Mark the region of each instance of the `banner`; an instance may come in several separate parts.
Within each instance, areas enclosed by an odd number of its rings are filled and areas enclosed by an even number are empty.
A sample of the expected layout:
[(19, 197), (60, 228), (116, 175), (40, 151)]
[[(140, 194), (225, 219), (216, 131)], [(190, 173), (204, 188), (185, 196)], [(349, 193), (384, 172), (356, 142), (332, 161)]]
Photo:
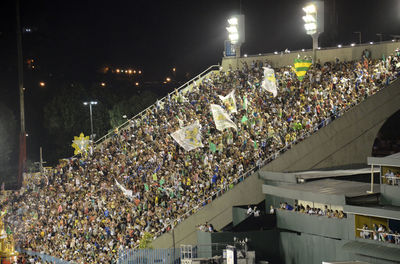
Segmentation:
[(275, 98), (277, 95), (277, 88), (274, 70), (271, 68), (263, 67), (264, 71), (264, 78), (262, 82), (262, 88), (263, 88), (269, 92), (271, 92)]
[(132, 190), (128, 190), (126, 189), (115, 179), (116, 184), (118, 187), (123, 193), (127, 198), (132, 199), (133, 199), (133, 194)]
[(231, 113), (235, 113), (237, 112), (236, 101), (234, 94), (234, 90), (232, 90), (229, 94), (224, 97), (225, 96), (218, 95), (221, 100), (224, 104), (229, 112)]
[(90, 139), (89, 141), (89, 136), (87, 136), (85, 137), (83, 133), (80, 133), (80, 137), (74, 136), (73, 144), (71, 146), (75, 149), (74, 152), (75, 155), (82, 153), (84, 153), (89, 147)]
[(222, 131), (227, 128), (232, 127), (236, 130), (237, 130), (237, 126), (236, 125), (230, 118), (228, 114), (221, 106), (213, 104), (211, 104), (211, 109), (216, 127), (219, 131)]
[(203, 145), (201, 141), (201, 132), (200, 134), (201, 126), (198, 120), (197, 120), (192, 124), (188, 126), (184, 127), (180, 129), (171, 134), (171, 135), (177, 143), (187, 151), (193, 150), (194, 149), (198, 147), (203, 147)]
[(312, 61), (311, 60), (301, 59), (295, 59), (294, 62), (294, 66), (295, 72), (299, 80), (301, 81), (303, 80), (305, 75), (307, 71), (310, 67), (312, 63)]

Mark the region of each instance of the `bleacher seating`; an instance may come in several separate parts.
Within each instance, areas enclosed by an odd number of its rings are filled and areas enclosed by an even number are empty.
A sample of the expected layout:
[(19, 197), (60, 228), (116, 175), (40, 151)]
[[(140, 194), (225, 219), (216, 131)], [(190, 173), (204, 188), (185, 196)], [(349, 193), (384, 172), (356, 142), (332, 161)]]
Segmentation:
[[(275, 153), (289, 149), (291, 145), (302, 140), (341, 115), (350, 108), (382, 89), (398, 76), (399, 69), (396, 64), (400, 57), (398, 53), (385, 61), (363, 59), (359, 61), (326, 63), (311, 68), (301, 83), (289, 66), (275, 70), (278, 87), (278, 95), (274, 97), (262, 88), (263, 68), (268, 63), (257, 61), (238, 70), (228, 69), (209, 75), (190, 90), (178, 91), (158, 102), (137, 118), (130, 120), (129, 126), (120, 130), (94, 149), (93, 154), (86, 157), (78, 157), (61, 163), (38, 184), (28, 183), (25, 193), (14, 193), (1, 207), (7, 209), (6, 221), (15, 234), (20, 247), (33, 250), (64, 259), (78, 262), (105, 263), (117, 259), (120, 249), (137, 247), (141, 238), (146, 232), (156, 236), (169, 230), (189, 215), (208, 203), (216, 192), (232, 188), (246, 172), (262, 166), (274, 157)], [(237, 126), (237, 130), (230, 128), (221, 132), (216, 129), (210, 109), (210, 104), (223, 105), (218, 95), (226, 95), (234, 89), (238, 112), (231, 114), (231, 119)], [(190, 125), (197, 119), (201, 125), (203, 147), (186, 152), (170, 135), (182, 126)]]

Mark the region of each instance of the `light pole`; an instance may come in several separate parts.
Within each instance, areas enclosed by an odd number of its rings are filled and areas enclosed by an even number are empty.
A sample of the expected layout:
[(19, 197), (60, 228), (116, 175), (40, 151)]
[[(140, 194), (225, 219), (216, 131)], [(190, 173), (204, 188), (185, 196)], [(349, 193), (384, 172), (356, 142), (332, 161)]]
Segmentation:
[(304, 13), (305, 11), (305, 16), (302, 17), (305, 23), (304, 26), (306, 33), (312, 37), (313, 43), (313, 62), (316, 63), (316, 52), (318, 48), (318, 40), (319, 36), (324, 30), (324, 2), (320, 1), (315, 1), (308, 3), (303, 9)]
[[(226, 27), (228, 34), (228, 39), (229, 45), (225, 45), (225, 54), (231, 54), (233, 50), (237, 59), (241, 56), (241, 46), (245, 41), (245, 16), (243, 15), (234, 15), (227, 20), (228, 24), (228, 27)], [(238, 60), (236, 60), (237, 64), (238, 67)], [(230, 50), (227, 50), (227, 46), (228, 48)]]
[(92, 105), (97, 105), (98, 102), (96, 101), (92, 101), (88, 102), (84, 102), (82, 103), (86, 106), (87, 105), (89, 105), (90, 112), (90, 116), (91, 130), (91, 135), (90, 137), (93, 141), (93, 125), (92, 110)]

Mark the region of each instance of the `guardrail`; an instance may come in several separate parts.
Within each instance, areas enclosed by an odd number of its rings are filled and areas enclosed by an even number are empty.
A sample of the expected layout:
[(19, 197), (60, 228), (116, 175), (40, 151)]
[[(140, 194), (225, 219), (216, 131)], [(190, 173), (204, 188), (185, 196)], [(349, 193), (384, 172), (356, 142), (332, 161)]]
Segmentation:
[[(173, 91), (169, 93), (158, 101), (160, 102), (164, 102), (169, 96), (171, 96), (178, 91), (178, 92), (184, 89), (195, 82), (203, 78), (208, 75), (211, 71), (219, 69), (220, 65), (213, 65), (211, 66), (210, 66), (205, 70), (193, 78), (177, 88)], [(119, 130), (127, 126), (131, 120), (133, 120), (141, 116), (153, 107), (156, 107), (157, 102), (156, 102), (140, 112), (122, 124), (112, 130), (118, 129)], [(101, 144), (102, 142), (111, 136), (111, 135), (115, 132), (111, 131), (96, 141), (95, 140), (95, 145)]]
[[(364, 232), (362, 235), (360, 232), (359, 237), (366, 239), (376, 240), (373, 237), (373, 233), (377, 233), (378, 235), (378, 240), (381, 241), (385, 241), (384, 236), (384, 235), (389, 236), (389, 235), (393, 236), (395, 240), (395, 244), (399, 244), (400, 244), (400, 234), (397, 234), (397, 235), (393, 233), (381, 232), (373, 230), (358, 228), (355, 230)], [(365, 236), (367, 232), (369, 237), (366, 237)], [(396, 242), (397, 240), (397, 243)]]

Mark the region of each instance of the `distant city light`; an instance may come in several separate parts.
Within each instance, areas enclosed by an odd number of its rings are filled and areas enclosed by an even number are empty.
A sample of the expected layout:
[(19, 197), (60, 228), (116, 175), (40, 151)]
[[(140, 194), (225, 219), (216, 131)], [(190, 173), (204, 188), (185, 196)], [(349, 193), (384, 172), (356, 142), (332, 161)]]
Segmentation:
[(115, 70), (117, 71), (115, 72), (120, 73), (120, 70), (118, 69)]
[(343, 46), (340, 44), (336, 47), (341, 48)]
[(356, 44), (355, 43), (351, 43), (351, 45), (353, 48)]
[(176, 72), (176, 68), (175, 67), (171, 70), (174, 72)]
[(375, 44), (372, 42), (372, 41), (368, 43), (370, 44)]
[(140, 70), (137, 72), (140, 74), (143, 72)]
[(39, 84), (42, 88), (43, 87), (46, 85), (45, 82), (39, 82)]
[(129, 74), (132, 74), (132, 70), (130, 68), (128, 71)]
[(101, 81), (101, 86), (105, 87), (106, 85), (106, 83), (102, 82)]
[(139, 82), (136, 82), (135, 85), (138, 86), (139, 86)]
[(133, 70), (133, 73), (136, 74), (136, 70)]
[(171, 80), (170, 76), (169, 78), (168, 76), (166, 79), (167, 82), (170, 82)]

